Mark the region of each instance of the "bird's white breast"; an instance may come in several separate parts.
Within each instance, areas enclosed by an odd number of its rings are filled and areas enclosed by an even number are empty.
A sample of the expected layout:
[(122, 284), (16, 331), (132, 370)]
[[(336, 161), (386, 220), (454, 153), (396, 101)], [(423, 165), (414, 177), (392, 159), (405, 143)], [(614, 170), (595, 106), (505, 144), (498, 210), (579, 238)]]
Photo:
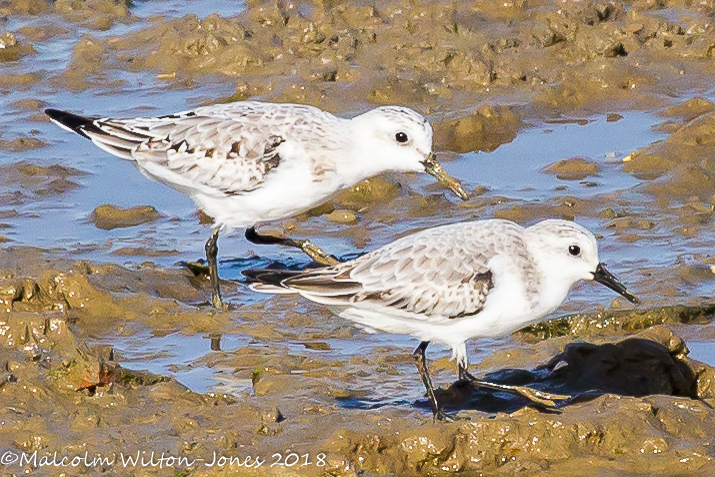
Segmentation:
[(281, 219), (299, 214), (321, 203), (340, 189), (334, 178), (334, 174), (329, 171), (316, 175), (311, 161), (285, 161), (267, 175), (266, 180), (254, 190), (231, 196), (197, 193), (191, 194), (193, 199), (202, 210), (215, 219), (216, 224), (228, 229), (249, 227), (261, 222)]

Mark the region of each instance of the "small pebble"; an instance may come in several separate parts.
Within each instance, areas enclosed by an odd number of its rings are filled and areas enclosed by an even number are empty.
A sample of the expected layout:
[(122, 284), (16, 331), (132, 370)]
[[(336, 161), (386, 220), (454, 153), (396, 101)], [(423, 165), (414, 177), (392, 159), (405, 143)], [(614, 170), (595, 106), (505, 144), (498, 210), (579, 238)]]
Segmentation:
[(338, 209), (330, 213), (327, 218), (329, 221), (337, 223), (353, 223), (357, 221), (358, 217), (353, 212), (346, 210), (342, 209)]

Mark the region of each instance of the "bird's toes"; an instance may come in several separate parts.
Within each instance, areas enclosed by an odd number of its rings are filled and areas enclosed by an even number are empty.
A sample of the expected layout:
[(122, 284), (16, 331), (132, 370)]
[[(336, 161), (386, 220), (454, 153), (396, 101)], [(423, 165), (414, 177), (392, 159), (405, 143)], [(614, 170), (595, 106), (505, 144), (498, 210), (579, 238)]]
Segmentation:
[(454, 422), (457, 418), (452, 416), (450, 416), (441, 409), (439, 409), (434, 415), (434, 420), (435, 422), (439, 421), (441, 422), (450, 423)]

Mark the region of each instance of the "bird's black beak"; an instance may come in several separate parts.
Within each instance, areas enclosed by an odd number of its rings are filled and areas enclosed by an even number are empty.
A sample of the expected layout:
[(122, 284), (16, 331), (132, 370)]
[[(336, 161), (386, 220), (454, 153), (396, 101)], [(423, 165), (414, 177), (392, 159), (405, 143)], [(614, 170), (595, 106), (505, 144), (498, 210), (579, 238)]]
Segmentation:
[(468, 195), (458, 180), (447, 174), (441, 164), (437, 161), (434, 153), (430, 153), (426, 160), (421, 163), (425, 166), (425, 171), (434, 177), (443, 185), (451, 190), (461, 199), (465, 201), (468, 200)]
[(594, 273), (593, 271), (593, 280), (607, 287), (621, 295), (632, 303), (637, 304), (639, 301), (636, 296), (629, 292), (625, 286), (612, 274), (606, 270), (604, 263), (599, 263)]

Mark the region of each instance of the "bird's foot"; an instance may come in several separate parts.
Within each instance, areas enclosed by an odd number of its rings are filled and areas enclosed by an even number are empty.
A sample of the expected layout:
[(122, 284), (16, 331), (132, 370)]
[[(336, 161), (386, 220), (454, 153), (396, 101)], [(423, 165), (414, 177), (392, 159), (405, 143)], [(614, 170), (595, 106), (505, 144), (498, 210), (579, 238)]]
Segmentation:
[(318, 247), (308, 240), (299, 240), (301, 241), (296, 241), (303, 252), (307, 254), (312, 260), (319, 264), (329, 266), (335, 265), (341, 263), (335, 257), (329, 254)]
[(194, 276), (199, 277), (203, 276), (208, 277), (210, 272), (209, 266), (196, 262), (181, 262), (181, 266), (182, 265), (191, 272)]
[(546, 392), (523, 386), (509, 386), (517, 393), (535, 403), (552, 408), (558, 405), (557, 401), (565, 401), (571, 399), (572, 396)]
[(558, 405), (557, 401), (565, 401), (571, 399), (573, 396), (553, 393), (539, 390), (524, 386), (520, 386), (492, 383), (480, 380), (476, 378), (467, 372), (460, 373), (460, 378), (464, 379), (478, 387), (507, 392), (511, 394), (517, 394), (524, 397), (537, 404), (547, 407), (552, 408)]
[(212, 300), (211, 302), (214, 309), (221, 311), (227, 311), (231, 308), (230, 307), (228, 303), (224, 303), (220, 295), (213, 292), (212, 296)]
[(440, 421), (441, 422), (450, 423), (454, 422), (456, 418), (453, 417), (448, 415), (444, 410), (440, 408), (436, 413), (435, 413), (433, 418), (434, 422)]

